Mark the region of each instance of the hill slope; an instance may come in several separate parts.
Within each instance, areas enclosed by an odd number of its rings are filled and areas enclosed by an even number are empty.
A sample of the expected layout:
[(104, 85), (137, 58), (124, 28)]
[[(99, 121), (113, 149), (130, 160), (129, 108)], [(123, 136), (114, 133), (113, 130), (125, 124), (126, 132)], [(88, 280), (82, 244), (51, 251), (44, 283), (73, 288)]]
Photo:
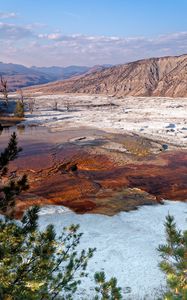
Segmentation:
[(62, 92), (67, 93), (77, 93), (100, 94), (106, 94), (120, 96), (158, 96), (181, 97), (187, 97), (187, 55), (145, 59), (122, 65), (115, 66), (94, 72), (75, 78), (61, 82), (61, 81), (44, 85), (37, 88), (36, 91), (40, 91), (46, 93), (58, 93)]
[[(54, 81), (58, 80), (62, 80), (70, 78), (74, 76), (80, 75), (92, 72), (92, 67), (80, 66), (57, 67), (56, 66), (48, 67), (34, 67), (29, 68), (22, 65), (17, 64), (7, 63), (0, 62), (0, 75), (4, 76), (8, 80), (8, 84), (9, 90), (13, 91), (21, 88), (34, 85), (43, 84)], [(96, 69), (99, 69), (103, 66), (95, 66)]]

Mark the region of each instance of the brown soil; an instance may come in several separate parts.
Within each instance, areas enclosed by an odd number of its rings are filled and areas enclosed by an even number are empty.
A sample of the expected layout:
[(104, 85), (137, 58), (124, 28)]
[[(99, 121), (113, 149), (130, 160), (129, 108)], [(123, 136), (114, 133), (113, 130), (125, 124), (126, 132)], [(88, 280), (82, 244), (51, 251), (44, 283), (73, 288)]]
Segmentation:
[(3, 128), (11, 127), (16, 125), (20, 123), (20, 122), (24, 120), (23, 118), (20, 118), (12, 116), (0, 116), (0, 123)]

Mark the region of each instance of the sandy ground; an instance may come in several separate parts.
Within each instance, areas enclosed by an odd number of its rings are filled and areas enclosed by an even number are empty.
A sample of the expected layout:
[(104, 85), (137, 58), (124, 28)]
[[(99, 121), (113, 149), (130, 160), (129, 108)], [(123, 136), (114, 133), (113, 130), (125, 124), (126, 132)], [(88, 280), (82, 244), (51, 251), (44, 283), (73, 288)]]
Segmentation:
[[(50, 127), (53, 131), (67, 129), (73, 127), (77, 127), (84, 126), (93, 127), (104, 130), (108, 132), (120, 133), (131, 132), (155, 140), (159, 140), (164, 143), (169, 143), (178, 146), (187, 148), (187, 98), (164, 98), (130, 97), (119, 99), (105, 96), (75, 95), (67, 95), (33, 95), (28, 98), (35, 100), (35, 104), (33, 114), (27, 113), (25, 124), (39, 124)], [(58, 110), (54, 110), (56, 104)]]

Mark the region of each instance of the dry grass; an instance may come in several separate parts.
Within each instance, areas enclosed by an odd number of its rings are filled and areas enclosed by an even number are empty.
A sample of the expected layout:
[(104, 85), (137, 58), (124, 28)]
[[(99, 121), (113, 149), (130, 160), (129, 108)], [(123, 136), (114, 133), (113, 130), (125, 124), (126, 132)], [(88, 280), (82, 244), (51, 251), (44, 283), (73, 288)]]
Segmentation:
[(14, 122), (19, 121), (19, 122), (24, 120), (24, 118), (21, 118), (13, 116), (0, 116), (0, 121), (9, 121), (7, 122), (12, 121)]

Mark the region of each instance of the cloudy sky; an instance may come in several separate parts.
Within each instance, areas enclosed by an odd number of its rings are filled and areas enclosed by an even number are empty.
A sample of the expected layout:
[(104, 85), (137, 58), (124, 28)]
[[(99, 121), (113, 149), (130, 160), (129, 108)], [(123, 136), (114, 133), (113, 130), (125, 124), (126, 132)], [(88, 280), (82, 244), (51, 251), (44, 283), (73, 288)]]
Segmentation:
[(0, 61), (9, 62), (27, 65), (45, 66), (58, 65), (62, 66), (73, 65), (86, 65), (90, 66), (98, 64), (116, 64), (128, 62), (138, 59), (156, 56), (177, 55), (187, 53), (187, 20), (186, 16), (187, 8), (187, 0), (8, 0), (4, 1), (0, 0)]

